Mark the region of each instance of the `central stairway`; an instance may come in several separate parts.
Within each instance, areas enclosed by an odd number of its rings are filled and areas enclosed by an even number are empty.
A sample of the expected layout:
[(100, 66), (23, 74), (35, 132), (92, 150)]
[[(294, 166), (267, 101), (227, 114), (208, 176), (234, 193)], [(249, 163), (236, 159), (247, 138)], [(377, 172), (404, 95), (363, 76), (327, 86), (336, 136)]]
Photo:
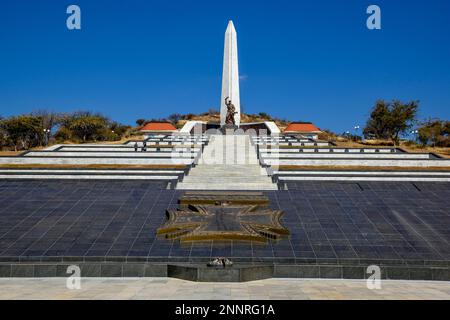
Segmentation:
[(185, 176), (183, 181), (179, 183), (176, 188), (186, 190), (278, 190), (277, 186), (267, 174), (265, 169), (260, 166), (255, 148), (251, 143), (248, 135), (211, 135), (209, 144), (205, 148), (198, 162), (197, 166), (190, 170), (189, 175)]

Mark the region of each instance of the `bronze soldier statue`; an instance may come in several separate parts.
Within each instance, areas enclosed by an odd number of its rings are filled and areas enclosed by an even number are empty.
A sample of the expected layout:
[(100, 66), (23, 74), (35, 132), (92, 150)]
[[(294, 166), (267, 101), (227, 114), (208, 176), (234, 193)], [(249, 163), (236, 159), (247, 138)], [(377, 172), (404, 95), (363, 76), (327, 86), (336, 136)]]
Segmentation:
[(232, 101), (228, 98), (230, 97), (226, 97), (225, 100), (225, 104), (227, 107), (227, 113), (225, 121), (225, 124), (228, 124), (235, 125), (235, 119), (234, 115), (238, 113), (238, 112), (235, 111), (235, 107), (232, 103)]

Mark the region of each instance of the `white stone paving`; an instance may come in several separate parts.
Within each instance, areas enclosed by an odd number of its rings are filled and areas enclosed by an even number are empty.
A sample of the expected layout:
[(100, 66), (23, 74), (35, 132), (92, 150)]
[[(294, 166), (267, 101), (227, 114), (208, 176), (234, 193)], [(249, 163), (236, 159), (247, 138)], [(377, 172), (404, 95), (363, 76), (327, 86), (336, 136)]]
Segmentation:
[(179, 151), (173, 152), (136, 152), (132, 151), (126, 152), (91, 152), (87, 151), (79, 152), (45, 152), (33, 151), (23, 155), (26, 157), (117, 157), (146, 158), (172, 157), (175, 158), (186, 158), (193, 157), (197, 155), (197, 153)]
[(181, 174), (185, 171), (175, 170), (121, 170), (115, 169), (111, 170), (93, 169), (83, 170), (85, 169), (78, 169), (74, 170), (68, 169), (18, 169), (20, 170), (14, 169), (8, 169), (4, 170), (0, 169), (0, 173), (26, 173), (30, 174), (51, 173), (87, 173), (106, 174), (110, 173), (123, 174), (148, 174), (152, 173), (152, 174), (156, 173), (163, 174)]
[(362, 300), (390, 300), (394, 299), (407, 300), (425, 300), (429, 299), (450, 300), (450, 282), (383, 280), (379, 290), (371, 290), (367, 288), (366, 281), (362, 280), (288, 279), (271, 279), (240, 283), (199, 283), (170, 278), (81, 278), (81, 289), (66, 289), (66, 278), (0, 278), (0, 300), (41, 299), (62, 300), (75, 299), (79, 300), (140, 299), (157, 299), (230, 300), (241, 299), (286, 300), (341, 300), (345, 299)]
[[(64, 147), (60, 149), (56, 155), (58, 155), (60, 151), (68, 152), (66, 151), (78, 152), (82, 151), (95, 152), (131, 152), (129, 153), (135, 152), (133, 147), (126, 146), (128, 147), (117, 148), (103, 147)], [(196, 147), (195, 148), (183, 147), (165, 148), (161, 147), (159, 151), (170, 153), (174, 151), (196, 151), (194, 152), (200, 151), (200, 148)], [(157, 151), (157, 148), (153, 148), (147, 147), (147, 152)], [(142, 152), (139, 148), (138, 153), (142, 153)], [(143, 152), (145, 154), (146, 152)]]
[(430, 154), (414, 154), (392, 153), (333, 153), (310, 153), (312, 154), (298, 153), (294, 154), (290, 153), (279, 153), (273, 152), (271, 153), (261, 153), (261, 156), (265, 159), (269, 159), (281, 157), (282, 158), (288, 158), (297, 159), (308, 158), (331, 159), (338, 158), (351, 159), (396, 159), (400, 160), (407, 159), (430, 159)]
[(0, 164), (54, 164), (77, 165), (93, 165), (97, 164), (104, 165), (104, 164), (111, 165), (186, 165), (194, 163), (194, 159), (188, 158), (145, 158), (131, 157), (133, 158), (117, 157), (105, 158), (105, 156), (100, 156), (98, 157), (85, 158), (81, 157), (6, 157), (0, 158)]

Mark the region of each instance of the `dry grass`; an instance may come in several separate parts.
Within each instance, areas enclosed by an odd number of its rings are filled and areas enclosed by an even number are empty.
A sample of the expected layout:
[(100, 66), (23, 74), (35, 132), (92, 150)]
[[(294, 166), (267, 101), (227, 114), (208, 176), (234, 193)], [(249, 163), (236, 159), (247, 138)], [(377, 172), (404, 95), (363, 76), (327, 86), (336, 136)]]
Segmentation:
[(0, 156), (16, 156), (22, 153), (24, 151), (0, 151)]
[(91, 141), (83, 143), (84, 142), (65, 141), (57, 144), (69, 144), (67, 145), (74, 144), (99, 144), (114, 145), (123, 144), (127, 142), (128, 141), (133, 140), (140, 141), (144, 140), (144, 135), (138, 135), (140, 136), (125, 137), (120, 140), (116, 141), (97, 141), (93, 142)]
[(450, 148), (430, 147), (424, 147), (416, 145), (408, 145), (402, 144), (400, 147), (408, 152), (417, 153), (435, 153), (440, 155), (446, 158), (450, 158)]

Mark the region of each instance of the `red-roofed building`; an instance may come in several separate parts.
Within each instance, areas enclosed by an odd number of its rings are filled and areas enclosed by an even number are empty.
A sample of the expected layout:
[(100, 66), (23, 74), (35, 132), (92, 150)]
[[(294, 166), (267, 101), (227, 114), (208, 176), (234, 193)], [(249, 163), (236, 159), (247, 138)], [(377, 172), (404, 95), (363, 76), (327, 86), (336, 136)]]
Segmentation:
[(174, 126), (169, 122), (150, 122), (146, 124), (145, 124), (143, 128), (139, 130), (144, 133), (171, 133), (177, 131), (176, 127)]
[(288, 125), (288, 126), (284, 131), (284, 133), (291, 134), (300, 134), (304, 136), (309, 138), (316, 139), (318, 138), (318, 134), (322, 132), (321, 130), (312, 123), (308, 122), (293, 122)]

